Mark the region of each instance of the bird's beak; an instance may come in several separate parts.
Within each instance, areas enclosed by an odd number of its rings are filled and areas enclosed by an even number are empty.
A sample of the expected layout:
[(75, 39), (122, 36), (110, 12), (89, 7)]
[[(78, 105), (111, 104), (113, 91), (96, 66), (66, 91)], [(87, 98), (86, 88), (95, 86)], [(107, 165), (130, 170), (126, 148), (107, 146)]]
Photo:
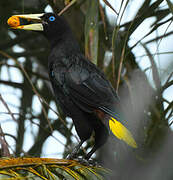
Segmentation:
[[(29, 14), (15, 15), (10, 17), (7, 22), (10, 27), (14, 29), (32, 30), (37, 31), (43, 31), (42, 19), (40, 17), (44, 15), (44, 13), (40, 14)], [(31, 24), (25, 25), (21, 25), (20, 20), (21, 19), (25, 19), (29, 22), (34, 22)]]

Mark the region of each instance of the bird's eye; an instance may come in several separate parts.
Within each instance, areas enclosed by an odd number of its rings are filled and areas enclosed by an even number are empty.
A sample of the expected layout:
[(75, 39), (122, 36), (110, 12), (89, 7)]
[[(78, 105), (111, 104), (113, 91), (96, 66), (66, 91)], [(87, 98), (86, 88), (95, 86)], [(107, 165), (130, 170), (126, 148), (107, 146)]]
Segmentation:
[(49, 21), (54, 21), (55, 19), (55, 17), (54, 16), (50, 16), (49, 19)]

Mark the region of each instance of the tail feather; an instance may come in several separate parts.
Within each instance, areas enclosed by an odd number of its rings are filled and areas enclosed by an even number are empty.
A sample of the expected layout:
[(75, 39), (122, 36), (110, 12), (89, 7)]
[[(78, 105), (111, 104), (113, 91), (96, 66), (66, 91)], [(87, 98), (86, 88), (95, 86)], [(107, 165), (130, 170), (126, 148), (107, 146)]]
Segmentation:
[(119, 139), (124, 141), (130, 146), (134, 148), (137, 148), (137, 144), (132, 135), (130, 131), (118, 121), (114, 118), (112, 117), (109, 121), (109, 125), (110, 129), (115, 136)]

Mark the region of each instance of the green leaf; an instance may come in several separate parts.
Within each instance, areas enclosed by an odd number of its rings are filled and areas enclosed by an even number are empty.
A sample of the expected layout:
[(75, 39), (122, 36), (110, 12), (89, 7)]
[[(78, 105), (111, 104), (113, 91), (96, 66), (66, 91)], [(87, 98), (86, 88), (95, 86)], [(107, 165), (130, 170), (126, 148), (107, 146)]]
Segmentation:
[(107, 0), (103, 0), (106, 5), (116, 13), (114, 14), (117, 14), (118, 16), (118, 14), (114, 8), (112, 6)]
[(99, 5), (98, 1), (94, 0), (89, 0), (88, 3), (88, 9), (86, 14), (85, 31), (85, 55), (90, 59), (91, 59), (94, 64), (97, 64), (98, 54), (98, 41), (99, 29), (98, 25), (99, 21)]
[(4, 178), (5, 180), (20, 179), (29, 179), (27, 180), (35, 179), (52, 180), (65, 179), (63, 178), (70, 180), (90, 180), (88, 179), (97, 180), (103, 180), (103, 178), (104, 174), (108, 174), (107, 170), (101, 167), (96, 167), (84, 165), (79, 163), (78, 161), (61, 159), (41, 158), (11, 158), (7, 159), (0, 159), (0, 179)]
[(158, 69), (153, 57), (150, 52), (148, 48), (143, 44), (141, 43), (145, 50), (151, 63), (152, 72), (153, 80), (155, 84), (157, 90), (158, 89), (159, 90), (161, 86), (161, 84), (159, 74)]

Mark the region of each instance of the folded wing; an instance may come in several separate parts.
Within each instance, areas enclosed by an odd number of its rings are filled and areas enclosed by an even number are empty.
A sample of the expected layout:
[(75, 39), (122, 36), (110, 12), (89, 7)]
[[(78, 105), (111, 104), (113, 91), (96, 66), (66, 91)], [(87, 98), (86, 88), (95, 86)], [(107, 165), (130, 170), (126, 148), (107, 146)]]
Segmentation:
[[(100, 110), (104, 112), (110, 116), (109, 123), (110, 130), (111, 130), (114, 135), (118, 138), (124, 141), (129, 145), (133, 147), (137, 147), (136, 143), (131, 134), (125, 127), (122, 123), (121, 124), (122, 120), (120, 117), (120, 104), (119, 99), (110, 83), (105, 77), (101, 71), (94, 65), (83, 59), (83, 63), (78, 64), (76, 63), (72, 64), (68, 70), (65, 74), (63, 87), (66, 92), (70, 97), (76, 105), (84, 111), (92, 113), (94, 109), (95, 110)], [(56, 74), (55, 72), (55, 76), (56, 78)]]

